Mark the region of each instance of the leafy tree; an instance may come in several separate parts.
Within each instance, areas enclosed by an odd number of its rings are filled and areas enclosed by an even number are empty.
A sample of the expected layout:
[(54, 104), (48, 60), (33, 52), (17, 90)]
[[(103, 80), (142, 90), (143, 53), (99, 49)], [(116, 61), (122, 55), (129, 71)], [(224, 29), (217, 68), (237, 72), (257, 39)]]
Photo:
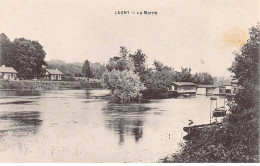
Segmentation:
[(213, 85), (214, 83), (213, 77), (208, 73), (204, 72), (200, 73), (195, 73), (195, 74), (192, 79), (193, 79), (193, 83), (203, 85)]
[(129, 51), (125, 48), (127, 47), (121, 46), (120, 47), (119, 56), (125, 58), (129, 55)]
[(179, 80), (177, 81), (184, 82), (192, 82), (193, 78), (192, 80), (191, 69), (189, 68), (185, 68), (181, 67), (181, 72), (179, 74)]
[(83, 75), (88, 78), (93, 78), (93, 74), (90, 68), (89, 62), (90, 61), (86, 60), (83, 65), (82, 70)]
[(156, 59), (153, 63), (155, 67), (156, 72), (157, 71), (161, 71), (164, 65), (162, 65), (164, 64), (158, 61)]
[(251, 28), (249, 32), (250, 36), (249, 40), (248, 41), (240, 50), (240, 52), (235, 52), (235, 60), (232, 64), (232, 66), (228, 69), (234, 74), (233, 78), (238, 80), (238, 85), (242, 86), (243, 89), (239, 91), (239, 94), (235, 96), (235, 102), (238, 106), (232, 111), (242, 111), (245, 109), (259, 107), (259, 52), (260, 46), (259, 48), (260, 36), (260, 25), (258, 22), (257, 26)]
[(120, 47), (120, 49), (119, 53), (120, 57), (116, 57), (110, 58), (109, 62), (107, 66), (108, 71), (104, 73), (103, 77), (105, 82), (109, 87), (111, 90), (112, 99), (116, 102), (128, 102), (137, 97), (140, 97), (141, 95), (140, 91), (144, 90), (144, 86), (142, 82), (141, 83), (140, 78), (138, 74), (134, 73), (135, 69), (134, 63), (132, 59), (132, 58), (129, 57), (129, 53), (125, 47)]
[(46, 62), (44, 61), (46, 53), (45, 52), (42, 46), (37, 42), (39, 41), (32, 41), (27, 39), (21, 38), (17, 39), (15, 39), (13, 43), (14, 44), (16, 48), (14, 53), (16, 57), (15, 61), (13, 62), (13, 66), (18, 72), (21, 77), (27, 78), (31, 78), (34, 76), (41, 76), (43, 72), (42, 65), (46, 65)]
[(135, 68), (134, 63), (129, 57), (129, 53), (125, 47), (120, 47), (119, 56), (120, 54), (119, 58), (118, 56), (111, 58), (110, 59), (107, 65), (108, 66), (106, 66), (109, 71), (112, 71), (113, 69), (121, 71), (126, 70), (133, 70), (134, 72)]
[(111, 72), (108, 71), (104, 73), (104, 79), (107, 84), (111, 90), (111, 96), (113, 101), (118, 102), (124, 103), (128, 102), (137, 97), (141, 97), (140, 91), (145, 89), (143, 88), (145, 88), (143, 84), (141, 83), (140, 78), (137, 74), (135, 74), (133, 70), (125, 70), (121, 71), (113, 69)]
[(0, 65), (4, 65), (8, 67), (14, 67), (14, 63), (16, 59), (15, 48), (16, 48), (15, 46), (8, 38), (3, 32), (1, 35), (0, 33)]
[(138, 49), (137, 52), (136, 52), (133, 54), (129, 54), (130, 60), (131, 58), (134, 63), (135, 71), (134, 69), (135, 73), (137, 73), (141, 74), (145, 72), (145, 68), (146, 56), (142, 51), (141, 49)]
[(149, 98), (167, 98), (168, 96), (168, 88), (171, 84), (171, 82), (175, 81), (175, 73), (173, 69), (167, 66), (164, 66), (163, 63), (162, 63), (158, 61), (154, 61), (155, 70), (151, 69), (146, 70), (144, 77), (144, 84), (146, 88), (143, 92), (142, 91), (144, 97)]

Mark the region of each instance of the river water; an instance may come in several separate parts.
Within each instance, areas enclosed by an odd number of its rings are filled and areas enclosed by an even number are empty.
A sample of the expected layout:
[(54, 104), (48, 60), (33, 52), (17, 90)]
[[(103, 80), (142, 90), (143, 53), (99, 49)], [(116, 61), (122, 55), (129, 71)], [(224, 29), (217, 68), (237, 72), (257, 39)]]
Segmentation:
[[(179, 143), (183, 142), (183, 137), (187, 134), (183, 131), (183, 127), (187, 126), (190, 119), (196, 125), (209, 123), (210, 110), (215, 108), (215, 103), (211, 104), (210, 97), (204, 95), (186, 98), (151, 100), (147, 103), (135, 104), (113, 104), (99, 96), (109, 95), (109, 90), (61, 90), (59, 91), (48, 91), (35, 95), (18, 95), (12, 92), (0, 91), (0, 162), (155, 162), (164, 157), (179, 150)], [(223, 106), (225, 100), (221, 97), (218, 97), (218, 106)]]

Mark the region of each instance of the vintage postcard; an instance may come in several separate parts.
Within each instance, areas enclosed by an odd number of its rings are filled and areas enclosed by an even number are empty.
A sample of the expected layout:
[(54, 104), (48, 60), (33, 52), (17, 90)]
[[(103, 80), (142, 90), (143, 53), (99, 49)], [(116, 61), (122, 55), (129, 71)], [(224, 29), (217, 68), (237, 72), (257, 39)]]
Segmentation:
[(259, 66), (260, 0), (105, 0), (0, 0), (0, 163), (143, 163), (259, 163)]

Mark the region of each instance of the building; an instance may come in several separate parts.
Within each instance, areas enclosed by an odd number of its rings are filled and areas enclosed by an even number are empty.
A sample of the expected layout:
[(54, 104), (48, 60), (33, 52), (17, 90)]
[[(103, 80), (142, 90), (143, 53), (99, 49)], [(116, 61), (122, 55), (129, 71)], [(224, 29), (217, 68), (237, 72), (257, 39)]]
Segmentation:
[(197, 90), (196, 94), (201, 95), (218, 95), (219, 93), (219, 88), (218, 86), (210, 85), (198, 85), (197, 88)]
[(233, 94), (234, 90), (234, 89), (233, 85), (229, 84), (231, 85), (222, 85), (220, 88), (222, 89), (222, 93), (227, 94)]
[(172, 84), (169, 88), (169, 91), (174, 91), (179, 93), (177, 94), (196, 94), (197, 87), (196, 87), (197, 85), (193, 83), (189, 82), (172, 82)]
[(9, 80), (16, 80), (17, 78), (17, 71), (12, 67), (5, 67), (5, 65), (2, 65), (2, 67), (0, 67), (0, 79)]
[(57, 69), (44, 69), (46, 70), (45, 73), (45, 78), (44, 76), (45, 79), (54, 80), (62, 80), (62, 77), (63, 73)]

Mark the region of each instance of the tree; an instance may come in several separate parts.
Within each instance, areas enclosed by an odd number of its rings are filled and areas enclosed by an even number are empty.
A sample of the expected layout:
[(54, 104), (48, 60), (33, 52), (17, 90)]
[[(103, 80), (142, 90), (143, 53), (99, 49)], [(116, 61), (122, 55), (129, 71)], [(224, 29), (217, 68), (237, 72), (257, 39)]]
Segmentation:
[(157, 71), (161, 71), (164, 65), (162, 65), (164, 64), (156, 60), (155, 59), (153, 63), (155, 67), (156, 72)]
[(82, 70), (83, 75), (88, 78), (93, 78), (93, 74), (90, 68), (89, 62), (90, 61), (86, 60), (83, 65)]
[(125, 58), (129, 55), (129, 51), (125, 48), (127, 47), (121, 46), (120, 47), (119, 56)]
[(242, 88), (239, 92), (235, 97), (235, 102), (238, 106), (232, 111), (243, 111), (244, 109), (255, 108), (255, 107), (259, 109), (259, 52), (260, 46), (259, 48), (260, 38), (260, 23), (258, 23), (257, 26), (251, 28), (249, 32), (250, 36), (249, 40), (247, 42), (240, 50), (240, 52), (235, 52), (235, 60), (232, 64), (232, 66), (228, 69), (234, 74), (233, 78), (238, 80), (238, 86), (239, 84)]
[(15, 39), (13, 43), (14, 44), (16, 48), (14, 53), (16, 57), (16, 58), (13, 62), (13, 66), (18, 72), (20, 76), (20, 77), (27, 78), (33, 78), (33, 76), (42, 76), (43, 72), (42, 65), (46, 65), (46, 62), (44, 61), (46, 53), (45, 52), (42, 46), (37, 42), (39, 41), (32, 41), (27, 39), (21, 38), (17, 39)]
[(209, 73), (203, 72), (201, 73), (195, 73), (195, 74), (192, 79), (193, 80), (192, 82), (196, 84), (203, 85), (213, 85), (214, 83), (214, 81), (212, 77)]
[(134, 63), (135, 71), (134, 69), (135, 73), (141, 74), (144, 73), (145, 69), (146, 56), (142, 51), (141, 49), (138, 49), (137, 52), (136, 52), (133, 54), (129, 54), (130, 60), (131, 58)]
[(111, 90), (111, 96), (113, 101), (118, 102), (124, 103), (128, 102), (137, 97), (141, 97), (141, 95), (140, 91), (144, 90), (145, 88), (143, 84), (141, 83), (140, 78), (137, 74), (135, 74), (133, 70), (125, 70), (121, 71), (113, 69), (111, 72), (108, 71), (104, 73), (104, 77), (103, 75), (105, 81)]
[(184, 82), (192, 82), (192, 80), (191, 69), (189, 68), (185, 68), (181, 67), (181, 73), (179, 73), (180, 75), (179, 76), (180, 80), (177, 81)]
[(112, 71), (113, 69), (121, 71), (126, 70), (133, 70), (134, 72), (135, 68), (134, 63), (129, 57), (129, 53), (125, 47), (120, 47), (119, 55), (121, 56), (117, 57), (119, 56), (116, 56), (112, 58), (111, 57), (107, 65), (108, 66), (106, 66), (109, 71)]
[(171, 82), (175, 81), (175, 74), (176, 72), (171, 68), (158, 61), (154, 61), (155, 70), (151, 69), (149, 69), (145, 71), (144, 80), (144, 84), (146, 88), (143, 92), (142, 91), (144, 97), (149, 98), (167, 98), (168, 96), (168, 89), (171, 84)]
[(0, 33), (0, 65), (4, 65), (8, 67), (14, 67), (14, 63), (16, 60), (15, 48), (16, 48), (15, 46), (8, 38), (3, 32), (1, 35)]
[(138, 74), (134, 73), (135, 69), (134, 63), (132, 59), (132, 58), (129, 57), (129, 53), (125, 47), (120, 47), (120, 49), (119, 53), (120, 57), (116, 57), (110, 58), (109, 62), (107, 66), (108, 71), (105, 72), (103, 76), (105, 82), (109, 87), (111, 90), (111, 95), (112, 99), (116, 102), (128, 102), (137, 97), (141, 97), (141, 91), (145, 89), (143, 84), (140, 80), (140, 78)]

